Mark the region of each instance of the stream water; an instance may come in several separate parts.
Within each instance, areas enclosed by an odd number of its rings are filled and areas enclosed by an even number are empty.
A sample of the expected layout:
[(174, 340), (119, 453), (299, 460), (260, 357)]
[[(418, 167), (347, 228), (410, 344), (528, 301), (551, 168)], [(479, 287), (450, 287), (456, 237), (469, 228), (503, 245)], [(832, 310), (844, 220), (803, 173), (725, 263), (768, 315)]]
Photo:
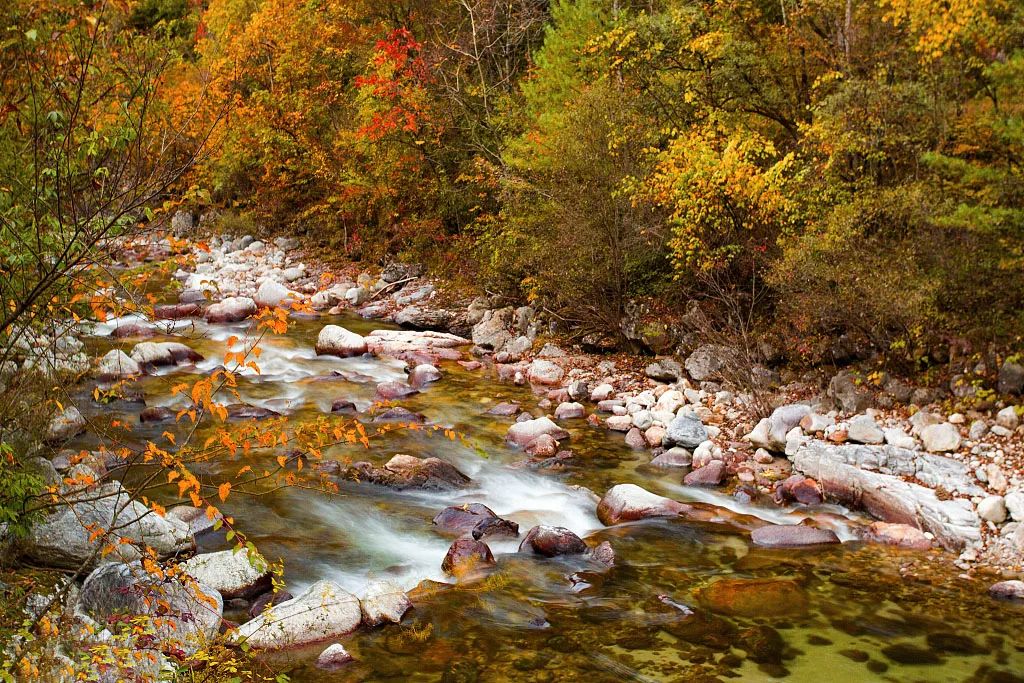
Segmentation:
[[(324, 673), (310, 665), (322, 646), (279, 663), (298, 682), (403, 680), (414, 681), (757, 681), (776, 678), (798, 681), (1024, 681), (1024, 607), (993, 601), (985, 593), (986, 583), (958, 578), (947, 558), (850, 541), (835, 547), (780, 551), (755, 548), (741, 532), (671, 520), (654, 520), (606, 528), (595, 517), (596, 497), (613, 484), (631, 482), (672, 498), (712, 502), (783, 524), (820, 515), (848, 541), (857, 517), (830, 505), (812, 510), (743, 504), (723, 493), (682, 486), (682, 472), (648, 467), (649, 453), (629, 450), (620, 436), (577, 420), (570, 426), (574, 464), (554, 473), (517, 466), (525, 455), (505, 445), (504, 435), (512, 419), (484, 415), (497, 402), (514, 400), (530, 411), (539, 400), (529, 389), (503, 384), (452, 363), (441, 366), (445, 378), (401, 404), (468, 435), (468, 443), (402, 430), (372, 438), (371, 447), (334, 447), (324, 456), (386, 462), (394, 453), (443, 457), (472, 478), (475, 485), (461, 493), (394, 492), (366, 484), (343, 484), (336, 496), (294, 487), (256, 498), (232, 495), (225, 507), (269, 559), (283, 559), (290, 592), (326, 577), (357, 594), (371, 578), (386, 577), (410, 589), (432, 579), (414, 591), (414, 608), (399, 625), (359, 631), (341, 641), (358, 661), (340, 672)], [(348, 317), (298, 321), (288, 334), (263, 340), (259, 375), (250, 372), (237, 387), (244, 401), (303, 419), (328, 414), (333, 399), (348, 398), (363, 410), (371, 404), (377, 382), (404, 378), (402, 362), (381, 359), (317, 357), (313, 349), (318, 330), (330, 321), (362, 333), (383, 325)], [(430, 521), (444, 506), (479, 501), (526, 530), (537, 523), (568, 527), (593, 545), (607, 539), (616, 552), (616, 567), (602, 572), (582, 558), (545, 559), (516, 553), (516, 541), (490, 543), (499, 564), (486, 578), (459, 583), (442, 575), (439, 566), (452, 538), (436, 531)], [(209, 325), (180, 322), (176, 332), (208, 359), (191, 368), (170, 368), (137, 381), (149, 405), (175, 405), (169, 386), (210, 371), (222, 361), (227, 337), (245, 335), (247, 325)], [(84, 386), (79, 405), (89, 419), (129, 421), (139, 442), (168, 430), (167, 425), (137, 425), (140, 403), (95, 403)], [(97, 356), (112, 346), (107, 323), (87, 342)], [(227, 548), (217, 537), (206, 537), (203, 550)], [(75, 446), (94, 446), (86, 436)]]

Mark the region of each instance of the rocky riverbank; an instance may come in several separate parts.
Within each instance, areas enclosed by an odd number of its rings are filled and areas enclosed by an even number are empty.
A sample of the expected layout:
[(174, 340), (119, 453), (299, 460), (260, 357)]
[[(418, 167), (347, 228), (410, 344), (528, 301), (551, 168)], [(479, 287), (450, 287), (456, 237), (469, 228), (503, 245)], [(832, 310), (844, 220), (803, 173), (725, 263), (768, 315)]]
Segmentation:
[[(1017, 401), (1024, 386), (1024, 368), (1008, 359), (997, 370), (999, 398), (986, 401), (985, 409), (950, 410), (956, 399), (976, 395), (984, 388), (959, 374), (948, 392), (910, 385), (897, 379), (842, 370), (817, 387), (806, 379), (783, 383), (774, 368), (758, 368), (751, 376), (766, 378), (756, 397), (723, 381), (729, 348), (705, 344), (682, 356), (610, 357), (558, 344), (557, 323), (527, 306), (505, 306), (496, 298), (457, 299), (415, 265), (398, 264), (345, 277), (321, 278), (323, 265), (299, 261), (294, 241), (280, 239), (269, 245), (247, 236), (212, 240), (209, 251), (196, 251), (197, 270), (178, 274), (184, 283), (183, 302), (196, 290), (217, 291), (220, 297), (246, 294), (264, 306), (294, 298), (309, 301), (315, 311), (328, 312), (351, 309), (364, 318), (384, 320), (412, 329), (447, 332), (473, 341), (463, 366), (494, 374), (502, 381), (532, 386), (541, 399), (538, 407), (548, 414), (528, 417), (561, 420), (585, 419), (594, 425), (622, 433), (627, 445), (650, 453), (652, 465), (682, 468), (686, 484), (720, 487), (741, 498), (803, 504), (832, 500), (867, 510), (881, 521), (865, 534), (875, 540), (903, 545), (938, 544), (954, 552), (960, 567), (991, 566), (1011, 574), (1021, 571), (1024, 560), (1024, 435)], [(534, 467), (558, 466), (560, 449), (546, 437), (523, 444)], [(413, 362), (436, 360), (441, 356), (412, 347), (390, 352)], [(754, 406), (766, 400), (775, 410), (759, 420)]]
[[(262, 308), (296, 304), (293, 315), (308, 318), (346, 311), (403, 326), (359, 334), (325, 319), (314, 349), (321, 356), (404, 360), (405, 379), (378, 382), (374, 395), (387, 409), (363, 416), (374, 422), (423, 423), (426, 418), (400, 405), (403, 399), (428, 391), (444, 391), (444, 362), (532, 389), (535, 399), (529, 406), (506, 402), (490, 407), (489, 417), (508, 423), (506, 442), (524, 453), (518, 466), (543, 474), (582, 466), (567, 427), (614, 432), (650, 466), (677, 472), (682, 485), (720, 490), (745, 504), (755, 502), (807, 511), (804, 524), (778, 524), (712, 504), (679, 501), (630, 484), (618, 484), (592, 497), (597, 518), (608, 527), (647, 518), (676, 517), (750, 536), (762, 548), (823, 547), (854, 539), (917, 551), (945, 548), (950, 560), (969, 573), (997, 571), (993, 597), (1024, 600), (1024, 585), (1019, 580), (1024, 550), (1024, 471), (1021, 460), (1022, 429), (1009, 384), (1004, 399), (984, 411), (952, 412), (935, 392), (887, 382), (866, 385), (844, 370), (821, 387), (803, 381), (756, 389), (732, 386), (722, 377), (722, 347), (702, 346), (683, 356), (608, 356), (585, 352), (561, 341), (543, 314), (488, 298), (458, 302), (414, 265), (396, 265), (347, 277), (325, 275), (322, 264), (303, 264), (295, 241), (218, 237), (193, 250), (192, 264), (174, 275), (182, 285), (175, 298), (154, 306), (154, 319), (113, 321), (108, 334), (122, 344), (88, 365), (99, 381), (113, 381), (195, 366), (205, 360), (187, 341), (149, 341), (190, 319), (214, 325), (245, 322)], [(222, 551), (195, 555), (196, 536), (209, 532), (215, 522), (178, 507), (162, 518), (128, 497), (115, 477), (119, 457), (107, 452), (58, 452), (61, 445), (90, 427), (78, 409), (70, 406), (53, 419), (46, 439), (57, 455), (38, 464), (53, 486), (88, 485), (66, 491), (70, 503), (45, 518), (8, 552), (39, 565), (83, 570), (84, 583), (64, 585), (54, 606), (69, 635), (52, 656), (64, 664), (71, 642), (132, 647), (109, 623), (116, 613), (149, 614), (138, 596), (162, 592), (181, 628), (146, 642), (147, 664), (160, 671), (168, 652), (192, 653), (223, 629), (261, 649), (274, 650), (329, 643), (358, 629), (400, 622), (417, 597), (388, 581), (371, 581), (359, 596), (324, 578), (294, 596), (272, 590), (269, 569), (260, 556)], [(464, 579), (482, 574), (496, 562), (491, 544), (519, 537), (519, 553), (574, 558), (582, 570), (568, 577), (573, 584), (615, 566), (615, 549), (559, 525), (537, 524), (525, 531), (481, 503), (439, 510), (432, 523), (453, 541), (438, 564), (446, 574)], [(315, 467), (333, 480), (400, 491), (456, 491), (473, 489), (474, 479), (441, 458), (397, 454), (385, 463), (321, 461)], [(181, 573), (155, 584), (143, 543), (159, 558), (186, 557)], [(831, 501), (869, 512), (876, 521), (851, 525), (818, 507)], [(99, 555), (93, 530), (116, 526), (120, 540), (116, 563)], [(232, 420), (262, 419), (279, 415), (266, 407), (238, 403), (226, 411)], [(331, 643), (318, 662), (326, 670), (344, 665), (349, 657), (341, 643)], [(173, 422), (175, 410), (152, 405), (139, 414), (140, 422)], [(126, 253), (128, 263), (167, 253), (157, 242)], [(224, 620), (225, 604), (244, 610), (248, 617), (239, 624)], [(353, 402), (339, 399), (329, 409), (346, 415), (360, 410)], [(81, 365), (81, 342), (73, 339), (65, 344)], [(776, 369), (764, 368), (753, 374), (778, 382)], [(757, 411), (766, 401), (775, 407), (763, 418)], [(1013, 379), (1009, 362), (1000, 373)]]

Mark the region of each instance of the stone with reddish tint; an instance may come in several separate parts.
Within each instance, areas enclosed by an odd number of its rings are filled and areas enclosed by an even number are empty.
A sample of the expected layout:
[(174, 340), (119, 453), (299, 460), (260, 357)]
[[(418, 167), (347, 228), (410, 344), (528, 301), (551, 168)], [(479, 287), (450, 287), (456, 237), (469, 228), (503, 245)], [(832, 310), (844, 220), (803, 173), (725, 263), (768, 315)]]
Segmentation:
[(772, 548), (795, 547), (830, 544), (837, 544), (841, 542), (832, 530), (800, 525), (769, 525), (755, 529), (751, 533), (751, 539), (756, 545)]
[(698, 469), (693, 470), (684, 477), (684, 484), (692, 486), (717, 486), (722, 484), (726, 474), (726, 466), (724, 462), (720, 460), (711, 460), (708, 464)]
[(573, 555), (585, 553), (588, 549), (584, 541), (570, 530), (562, 527), (540, 525), (532, 528), (528, 531), (519, 548), (519, 552), (532, 552), (547, 557), (553, 557), (563, 555)]
[(1018, 601), (1024, 602), (1024, 581), (1018, 580), (1008, 580), (993, 584), (989, 589), (989, 593), (992, 597), (1003, 600)]
[(202, 314), (202, 309), (197, 303), (184, 303), (180, 304), (172, 304), (158, 305), (154, 307), (154, 316), (156, 319), (177, 320), (192, 317), (196, 317)]
[(504, 402), (496, 405), (487, 411), (487, 414), (498, 416), (514, 416), (520, 412), (520, 406), (516, 403)]
[(483, 542), (470, 538), (459, 538), (451, 545), (442, 562), (441, 569), (447, 574), (461, 574), (485, 567), (494, 565), (495, 561), (489, 547)]
[(115, 338), (148, 338), (154, 336), (156, 333), (154, 329), (145, 325), (134, 323), (120, 324), (112, 331), (111, 336)]
[(472, 503), (459, 506), (451, 506), (446, 508), (433, 519), (433, 524), (442, 530), (471, 536), (478, 540), (486, 536), (497, 536), (518, 537), (518, 524), (498, 517), (492, 510), (483, 504)]
[(902, 548), (920, 550), (926, 550), (932, 547), (932, 542), (922, 530), (908, 524), (892, 523), (877, 521), (869, 526), (864, 534), (864, 540)]
[(238, 322), (248, 318), (257, 312), (257, 307), (253, 299), (246, 297), (230, 297), (208, 307), (205, 312), (204, 317), (209, 323), (217, 323)]
[(335, 643), (324, 649), (318, 657), (316, 661), (316, 667), (322, 670), (331, 672), (336, 671), (344, 667), (355, 660), (345, 649), (342, 645)]
[(144, 409), (140, 414), (139, 418), (141, 423), (157, 423), (174, 421), (176, 418), (176, 411), (166, 407), (152, 406)]
[(689, 467), (692, 462), (692, 454), (688, 451), (680, 447), (674, 447), (664, 452), (653, 458), (650, 464), (653, 466), (666, 468), (671, 467)]
[(525, 452), (532, 457), (537, 458), (546, 458), (554, 456), (558, 451), (558, 443), (550, 434), (542, 434), (528, 444), (525, 449)]
[(642, 450), (647, 448), (647, 443), (643, 433), (640, 429), (633, 427), (626, 433), (625, 440), (626, 445), (635, 450)]
[(393, 422), (414, 423), (421, 424), (426, 422), (426, 417), (422, 414), (414, 412), (406, 408), (400, 406), (396, 406), (387, 409), (377, 414), (372, 421), (377, 422)]
[(417, 389), (405, 383), (393, 381), (378, 384), (376, 390), (377, 397), (382, 400), (394, 400), (404, 398), (419, 393)]
[(236, 420), (259, 420), (280, 417), (281, 414), (273, 410), (263, 407), (246, 404), (231, 404), (226, 407), (229, 419)]
[(353, 414), (357, 412), (356, 405), (351, 400), (345, 399), (337, 399), (332, 402), (331, 408), (331, 412)]
[(550, 419), (546, 417), (534, 419), (529, 419), (518, 422), (509, 428), (506, 439), (514, 445), (525, 446), (542, 434), (548, 434), (557, 441), (567, 438), (570, 434), (560, 427)]
[(712, 611), (721, 614), (745, 617), (775, 617), (801, 614), (806, 611), (808, 603), (807, 596), (795, 581), (785, 579), (760, 578), (756, 579), (719, 579), (707, 585), (698, 592), (698, 598), (703, 605)]
[(781, 501), (793, 501), (807, 505), (813, 505), (820, 504), (823, 499), (817, 482), (813, 479), (796, 474), (787, 478), (779, 485), (778, 494)]
[(608, 567), (613, 567), (615, 563), (615, 555), (614, 550), (608, 541), (603, 541), (589, 552), (589, 558), (593, 561)]
[(430, 383), (438, 381), (442, 378), (441, 372), (432, 364), (425, 363), (415, 366), (409, 374), (409, 384), (415, 388), (420, 388)]
[(574, 402), (563, 402), (558, 405), (555, 411), (555, 419), (576, 419), (585, 417), (585, 409), (582, 404)]
[(345, 473), (345, 477), (351, 480), (369, 482), (390, 488), (401, 490), (412, 488), (420, 489), (447, 490), (463, 488), (472, 482), (469, 478), (450, 464), (436, 457), (420, 458), (404, 454), (396, 454), (382, 467), (377, 467), (367, 462), (355, 462)]
[(655, 517), (673, 517), (679, 515), (686, 509), (686, 505), (665, 497), (656, 495), (634, 484), (621, 484), (610, 488), (598, 505), (597, 516), (606, 525), (612, 525), (623, 522)]

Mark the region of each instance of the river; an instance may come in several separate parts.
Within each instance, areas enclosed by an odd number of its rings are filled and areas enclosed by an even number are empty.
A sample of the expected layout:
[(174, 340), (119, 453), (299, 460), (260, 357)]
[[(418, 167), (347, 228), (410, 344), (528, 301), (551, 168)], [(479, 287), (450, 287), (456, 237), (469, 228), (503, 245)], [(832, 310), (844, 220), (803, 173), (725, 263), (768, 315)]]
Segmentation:
[[(577, 420), (568, 422), (575, 460), (562, 470), (538, 471), (520, 465), (526, 456), (503, 443), (511, 419), (484, 414), (500, 401), (517, 401), (533, 413), (539, 398), (530, 391), (445, 362), (443, 379), (401, 404), (467, 436), (466, 442), (420, 431), (399, 430), (377, 437), (370, 421), (371, 446), (333, 447), (324, 457), (385, 462), (395, 453), (444, 458), (473, 479), (473, 487), (460, 493), (393, 492), (369, 484), (343, 483), (336, 495), (292, 487), (258, 497), (232, 496), (224, 507), (268, 559), (282, 559), (291, 593), (325, 577), (358, 594), (370, 579), (386, 577), (413, 591), (415, 607), (399, 625), (358, 631), (341, 641), (357, 661), (338, 673), (324, 673), (311, 665), (321, 647), (272, 660), (298, 682), (403, 680), (408, 681), (758, 681), (774, 678), (796, 681), (1024, 681), (1024, 608), (988, 598), (983, 581), (961, 579), (941, 552), (910, 552), (851, 540), (859, 517), (833, 506), (803, 509), (745, 504), (721, 492), (682, 486), (680, 470), (650, 468), (648, 453), (629, 450), (620, 436)], [(282, 412), (295, 421), (327, 415), (333, 400), (346, 397), (363, 410), (372, 404), (376, 383), (404, 378), (403, 362), (389, 359), (316, 357), (313, 344), (322, 325), (335, 322), (361, 334), (384, 325), (351, 317), (299, 319), (288, 333), (263, 340), (259, 374), (249, 372), (237, 387), (243, 401)], [(602, 571), (581, 557), (547, 559), (516, 553), (516, 540), (490, 542), (498, 564), (486, 577), (459, 583), (441, 574), (440, 563), (453, 537), (437, 532), (430, 521), (445, 505), (481, 502), (525, 531), (537, 523), (567, 527), (594, 545), (607, 539), (616, 551), (616, 567)], [(677, 499), (711, 502), (779, 523), (821, 516), (846, 541), (842, 545), (783, 551), (753, 547), (744, 533), (717, 526), (688, 524), (678, 520), (653, 520), (605, 528), (595, 516), (596, 496), (625, 481)], [(169, 386), (211, 372), (222, 360), (227, 338), (246, 335), (246, 323), (211, 325), (180, 322), (175, 332), (207, 358), (192, 368), (170, 368), (137, 381), (149, 405), (181, 406)], [(90, 384), (82, 388), (80, 405), (90, 420), (132, 422), (132, 440), (158, 438), (168, 425), (137, 425), (140, 403), (96, 404)], [(87, 343), (95, 356), (114, 346), (110, 323), (97, 326)], [(228, 547), (222, 537), (208, 534), (200, 544), (202, 551)], [(213, 464), (206, 474), (237, 470), (238, 462)], [(244, 619), (244, 609), (227, 608), (225, 618)], [(83, 436), (74, 446), (95, 446), (95, 437)]]

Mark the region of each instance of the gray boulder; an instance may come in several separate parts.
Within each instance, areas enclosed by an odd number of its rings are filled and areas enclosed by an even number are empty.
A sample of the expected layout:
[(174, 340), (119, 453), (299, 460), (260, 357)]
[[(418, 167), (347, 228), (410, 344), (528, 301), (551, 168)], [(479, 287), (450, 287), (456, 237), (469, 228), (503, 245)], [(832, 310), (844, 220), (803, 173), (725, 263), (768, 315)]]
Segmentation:
[(204, 314), (205, 319), (211, 323), (239, 322), (257, 313), (257, 307), (253, 299), (246, 297), (230, 297), (208, 307)]
[(121, 349), (112, 349), (100, 359), (99, 368), (100, 377), (104, 379), (122, 379), (136, 376), (142, 373), (142, 369), (136, 361), (131, 358)]
[(22, 544), (22, 553), (37, 563), (45, 566), (76, 569), (84, 563), (94, 567), (103, 559), (97, 551), (101, 540), (91, 538), (92, 529), (116, 529), (111, 535), (110, 542), (118, 546), (118, 557), (132, 559), (140, 556), (139, 547), (149, 546), (162, 556), (168, 556), (191, 548), (194, 542), (187, 524), (169, 517), (159, 517), (140, 502), (132, 500), (119, 482), (111, 482), (81, 495), (79, 500), (62, 507), (33, 525)]
[(719, 345), (705, 344), (698, 347), (685, 361), (685, 368), (690, 377), (698, 382), (718, 378), (721, 371), (725, 366), (731, 353), (730, 349)]
[(338, 325), (327, 325), (321, 331), (318, 336), (315, 349), (318, 355), (332, 355), (342, 357), (349, 357), (361, 355), (367, 352), (368, 346), (365, 338)]
[(386, 623), (400, 623), (402, 618), (408, 610), (412, 608), (412, 604), (404, 591), (394, 583), (384, 580), (379, 580), (371, 583), (366, 589), (360, 601), (363, 623), (368, 626), (374, 626)]
[(226, 599), (238, 598), (251, 599), (272, 589), (271, 571), (267, 563), (261, 556), (251, 556), (246, 548), (239, 551), (229, 550), (197, 555), (181, 565), (185, 572), (201, 583), (218, 591)]
[(1000, 368), (998, 379), (998, 391), (1002, 394), (1019, 394), (1024, 393), (1024, 366), (1016, 362), (1006, 361)]
[(175, 579), (167, 580), (153, 577), (144, 570), (139, 562), (123, 563), (108, 563), (96, 569), (87, 577), (80, 590), (76, 609), (100, 624), (106, 624), (109, 618), (116, 616), (147, 617), (152, 619), (146, 628), (152, 628), (164, 651), (179, 648), (188, 654), (193, 654), (216, 637), (221, 623), (223, 608), (223, 598), (215, 589), (201, 584), (191, 587)]
[(68, 440), (84, 432), (86, 428), (86, 421), (77, 408), (69, 405), (63, 412), (52, 418), (46, 430), (45, 441), (50, 444), (58, 444)]
[(666, 448), (678, 446), (691, 451), (709, 438), (707, 430), (699, 418), (691, 414), (685, 414), (675, 417), (669, 424), (663, 442)]
[(873, 398), (870, 392), (858, 383), (856, 376), (847, 371), (841, 371), (831, 379), (828, 389), (828, 396), (833, 399), (836, 408), (843, 412), (852, 413), (862, 412), (871, 406)]
[(268, 650), (278, 650), (327, 641), (350, 633), (357, 629), (363, 619), (359, 600), (332, 581), (323, 580), (315, 583), (295, 598), (270, 607), (254, 619), (240, 626), (235, 633), (235, 639), (246, 643), (253, 648)]

